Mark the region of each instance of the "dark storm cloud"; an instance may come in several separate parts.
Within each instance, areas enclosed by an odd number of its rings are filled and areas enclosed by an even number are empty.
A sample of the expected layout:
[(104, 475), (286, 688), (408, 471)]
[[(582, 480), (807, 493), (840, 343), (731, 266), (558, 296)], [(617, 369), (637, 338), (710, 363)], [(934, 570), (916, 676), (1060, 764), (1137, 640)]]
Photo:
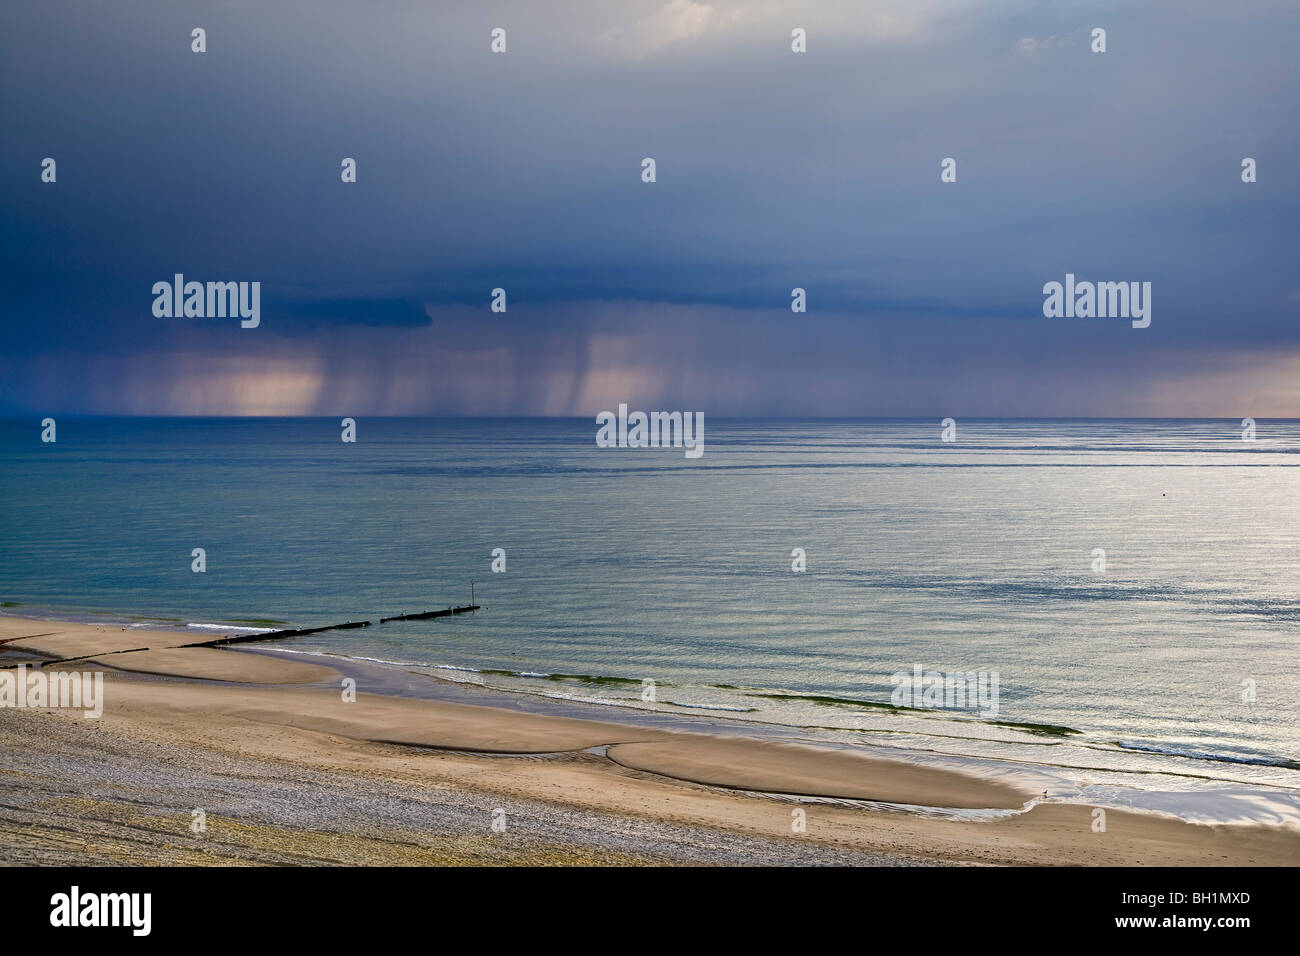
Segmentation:
[[(1293, 4), (1259, 3), (1247, 15), (1207, 3), (1095, 4), (903, 2), (798, 4), (659, 0), (633, 3), (379, 4), (7, 4), (0, 13), (2, 138), (0, 410), (178, 411), (319, 410), (335, 395), (371, 412), (589, 413), (624, 391), (677, 408), (691, 396), (755, 414), (1039, 413), (1224, 413), (1293, 414), (1300, 284), (1296, 277), (1300, 84), (1292, 45), (1300, 19)], [(1041, 285), (1064, 276), (1153, 282), (1152, 328), (1043, 319)], [(189, 279), (262, 281), (263, 323), (257, 330), (152, 316), (150, 286), (181, 272)], [(809, 53), (789, 52), (790, 27), (808, 28)], [(488, 31), (507, 28), (509, 53), (488, 53)], [(793, 286), (808, 289), (809, 314), (787, 311)], [(958, 183), (939, 183), (939, 159), (958, 158)], [(1260, 182), (1240, 183), (1241, 157), (1259, 160)], [(1089, 53), (1091, 27), (1107, 27), (1108, 53)], [(58, 183), (39, 183), (42, 157), (58, 159)], [(339, 182), (341, 158), (357, 158), (358, 183)], [(508, 313), (487, 310), (494, 287), (508, 289)], [(207, 29), (208, 53), (189, 52), (192, 27)], [(657, 159), (658, 183), (639, 182), (643, 156)]]

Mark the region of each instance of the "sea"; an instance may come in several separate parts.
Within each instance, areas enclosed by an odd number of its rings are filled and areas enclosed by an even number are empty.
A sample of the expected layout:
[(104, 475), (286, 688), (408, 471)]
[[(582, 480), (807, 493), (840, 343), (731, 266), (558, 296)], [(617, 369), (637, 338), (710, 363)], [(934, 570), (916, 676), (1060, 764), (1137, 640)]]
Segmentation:
[[(352, 443), (338, 418), (66, 418), (48, 443), (39, 418), (0, 421), (0, 612), (229, 634), (367, 620), (372, 626), (274, 641), (277, 651), (385, 664), (426, 679), (559, 702), (611, 720), (652, 712), (920, 760), (1021, 779), (1050, 798), (1214, 821), (1300, 825), (1300, 421), (958, 419), (946, 430), (938, 419), (787, 420), (707, 419), (703, 455), (690, 459), (681, 448), (597, 448), (595, 419), (357, 419)], [(947, 674), (983, 680), (982, 702), (919, 693)], [(477, 612), (380, 625), (379, 618), (468, 604)]]

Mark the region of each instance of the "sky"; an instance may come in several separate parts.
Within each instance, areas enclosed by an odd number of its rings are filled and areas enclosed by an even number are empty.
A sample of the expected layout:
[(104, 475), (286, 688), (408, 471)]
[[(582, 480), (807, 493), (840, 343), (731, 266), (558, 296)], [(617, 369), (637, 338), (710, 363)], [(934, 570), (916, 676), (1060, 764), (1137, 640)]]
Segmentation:
[[(0, 415), (592, 415), (618, 406), (748, 416), (1299, 417), (1300, 404), (1300, 3), (1185, 2), (595, 0), (504, 2), (7, 2), (0, 10)], [(1070, 273), (1082, 280), (1151, 282), (1151, 323), (1043, 316), (1043, 286)], [(153, 285), (178, 273), (193, 281), (260, 281), (260, 325), (242, 329), (237, 318), (155, 317)], [(941, 182), (941, 160), (956, 159), (957, 182)], [(791, 52), (792, 29), (806, 30), (806, 53)], [(357, 182), (341, 181), (343, 158), (356, 159)], [(793, 288), (806, 290), (807, 312), (790, 310)], [(1256, 160), (1257, 182), (1241, 182), (1244, 157)], [(506, 289), (506, 312), (491, 311), (492, 289)], [(491, 52), (493, 28), (505, 29), (506, 53)], [(206, 30), (206, 53), (191, 51), (193, 28)], [(41, 181), (44, 158), (56, 160), (56, 182)], [(655, 159), (656, 182), (642, 182), (643, 158)], [(1092, 52), (1095, 27), (1106, 29), (1106, 52)]]

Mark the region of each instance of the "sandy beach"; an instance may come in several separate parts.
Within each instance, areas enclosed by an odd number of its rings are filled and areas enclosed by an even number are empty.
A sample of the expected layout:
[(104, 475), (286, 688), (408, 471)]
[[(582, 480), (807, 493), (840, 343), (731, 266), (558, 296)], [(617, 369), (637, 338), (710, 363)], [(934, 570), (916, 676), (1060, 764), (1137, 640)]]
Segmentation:
[(940, 809), (1015, 811), (1035, 796), (1000, 781), (858, 752), (748, 737), (691, 732), (485, 706), (367, 693), (363, 681), (352, 701), (341, 691), (342, 675), (331, 667), (264, 652), (179, 646), (204, 639), (193, 634), (3, 617), (0, 621), (0, 666), (40, 662), (51, 670), (105, 672), (103, 717), (87, 720), (76, 710), (0, 708), (1, 862), (40, 864), (474, 864), (519, 865), (748, 864), (1292, 865), (1300, 860), (1300, 831), (1258, 826), (1203, 826), (1157, 815), (1108, 810), (1106, 832), (1094, 832), (1091, 807), (1047, 802), (1018, 814), (974, 820), (826, 802), (839, 798)]

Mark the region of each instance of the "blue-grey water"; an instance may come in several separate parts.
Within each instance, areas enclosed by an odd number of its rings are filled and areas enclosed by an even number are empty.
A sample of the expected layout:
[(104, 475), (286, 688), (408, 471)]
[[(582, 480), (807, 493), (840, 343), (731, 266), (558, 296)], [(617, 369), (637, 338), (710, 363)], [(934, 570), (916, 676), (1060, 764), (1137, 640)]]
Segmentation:
[[(341, 442), (339, 419), (59, 419), (55, 444), (43, 443), (38, 419), (0, 421), (0, 596), (10, 613), (68, 615), (126, 622), (319, 625), (468, 603), (472, 579), (480, 613), (293, 638), (285, 649), (392, 661), (430, 674), (531, 693), (809, 728), (810, 734), (992, 761), (1051, 766), (1067, 787), (1215, 790), (1237, 801), (1218, 817), (1291, 818), (1276, 806), (1259, 812), (1259, 792), (1291, 797), (1300, 786), (1300, 675), (1296, 653), (1300, 603), (1300, 421), (1258, 421), (1256, 441), (1243, 441), (1241, 421), (958, 421), (956, 442), (941, 442), (938, 420), (706, 420), (705, 455), (692, 461), (679, 449), (598, 449), (593, 419), (359, 419), (355, 444)], [(998, 712), (887, 710), (895, 672), (998, 672)], [(191, 571), (193, 548), (206, 549), (206, 572)], [(806, 572), (792, 571), (793, 549), (805, 549)], [(495, 548), (505, 549), (506, 572), (492, 572)], [(643, 700), (644, 681), (655, 681), (654, 702)]]

